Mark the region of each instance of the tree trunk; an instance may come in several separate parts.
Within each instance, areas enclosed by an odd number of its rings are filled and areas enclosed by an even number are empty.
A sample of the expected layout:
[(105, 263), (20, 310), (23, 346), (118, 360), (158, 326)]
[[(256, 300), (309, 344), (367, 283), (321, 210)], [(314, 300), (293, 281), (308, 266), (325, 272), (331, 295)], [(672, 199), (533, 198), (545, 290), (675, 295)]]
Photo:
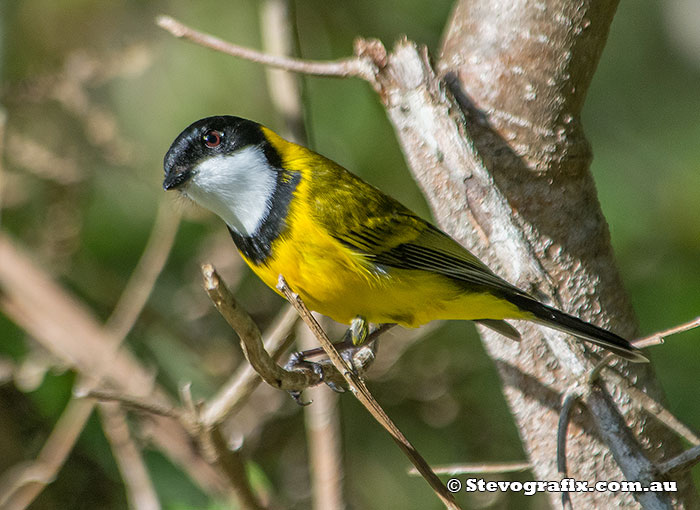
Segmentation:
[[(507, 280), (559, 308), (630, 338), (636, 333), (636, 322), (615, 264), (607, 226), (601, 211), (589, 168), (591, 152), (580, 123), (580, 110), (604, 45), (617, 3), (588, 0), (459, 0), (446, 30), (440, 59), (434, 70), (425, 51), (404, 40), (388, 55), (376, 42), (360, 42), (357, 52), (370, 56), (379, 69), (374, 85), (383, 100), (413, 174), (426, 195), (438, 223)], [(556, 431), (563, 394), (580, 384), (599, 358), (592, 348), (550, 329), (522, 323), (517, 325), (524, 338), (519, 345), (487, 329), (480, 330), (486, 349), (495, 360), (526, 451), (540, 480), (560, 480), (556, 464)], [(625, 387), (614, 387), (604, 380), (587, 395), (585, 408), (574, 416), (568, 432), (567, 453), (570, 477), (591, 482), (603, 480), (656, 480), (653, 463), (675, 456), (682, 449), (676, 436), (639, 408)], [(680, 475), (677, 494), (592, 492), (572, 495), (573, 508), (637, 508), (639, 503), (645, 508), (670, 508), (672, 500), (681, 508), (696, 508), (697, 498), (690, 475)], [(632, 365), (617, 359), (612, 368), (661, 403), (664, 397), (650, 366)], [(559, 507), (560, 493), (549, 493), (552, 504)]]

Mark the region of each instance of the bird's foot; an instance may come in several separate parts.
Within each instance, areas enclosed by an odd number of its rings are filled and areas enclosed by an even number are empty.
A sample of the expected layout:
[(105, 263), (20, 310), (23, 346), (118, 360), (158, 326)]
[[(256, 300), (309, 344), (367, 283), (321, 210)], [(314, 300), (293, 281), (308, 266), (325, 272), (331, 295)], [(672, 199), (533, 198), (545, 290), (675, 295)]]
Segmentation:
[[(310, 350), (293, 353), (284, 368), (290, 371), (299, 369), (312, 371), (318, 376), (319, 380), (325, 384), (336, 393), (343, 393), (347, 390), (325, 375), (325, 367), (329, 366), (330, 362), (326, 359), (319, 362), (308, 361), (307, 357), (323, 353), (323, 349), (310, 349)], [(297, 390), (290, 390), (289, 393), (296, 403), (303, 406), (309, 405), (312, 401), (303, 401), (301, 397), (302, 392)], [(342, 342), (336, 346), (343, 346)]]

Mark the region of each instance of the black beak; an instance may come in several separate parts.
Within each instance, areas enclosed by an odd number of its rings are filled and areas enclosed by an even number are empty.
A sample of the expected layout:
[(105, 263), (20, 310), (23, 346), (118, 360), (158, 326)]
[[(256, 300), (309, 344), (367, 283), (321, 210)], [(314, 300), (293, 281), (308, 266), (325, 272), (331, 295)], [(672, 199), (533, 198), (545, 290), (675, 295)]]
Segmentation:
[(175, 167), (166, 173), (165, 178), (163, 182), (163, 189), (167, 191), (168, 190), (176, 189), (188, 180), (191, 176), (191, 171), (186, 168), (181, 168)]

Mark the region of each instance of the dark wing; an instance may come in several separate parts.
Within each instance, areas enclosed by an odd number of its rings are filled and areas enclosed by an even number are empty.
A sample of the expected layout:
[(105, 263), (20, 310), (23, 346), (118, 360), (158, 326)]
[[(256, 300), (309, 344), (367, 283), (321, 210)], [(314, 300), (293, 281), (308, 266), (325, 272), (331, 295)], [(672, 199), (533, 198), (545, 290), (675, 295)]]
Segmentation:
[(373, 264), (407, 270), (421, 270), (440, 274), (488, 292), (527, 295), (497, 276), (471, 253), (443, 232), (417, 216), (397, 201), (327, 159), (326, 164), (315, 170), (311, 178), (318, 178), (311, 198), (316, 221), (324, 227), (329, 234)]
[[(395, 200), (330, 161), (319, 172), (327, 174), (320, 180), (326, 185), (315, 186), (320, 192), (314, 199), (315, 220), (325, 228), (329, 234), (366, 259), (368, 263), (391, 268), (427, 271), (443, 275), (481, 292), (489, 292), (503, 297), (522, 310), (532, 314), (534, 320), (569, 333), (607, 348), (619, 355), (635, 362), (647, 361), (636, 348), (624, 339), (606, 330), (541, 303), (497, 276), (471, 253), (443, 232), (418, 217)], [(518, 333), (504, 321), (485, 320), (481, 323), (511, 338), (519, 338)]]

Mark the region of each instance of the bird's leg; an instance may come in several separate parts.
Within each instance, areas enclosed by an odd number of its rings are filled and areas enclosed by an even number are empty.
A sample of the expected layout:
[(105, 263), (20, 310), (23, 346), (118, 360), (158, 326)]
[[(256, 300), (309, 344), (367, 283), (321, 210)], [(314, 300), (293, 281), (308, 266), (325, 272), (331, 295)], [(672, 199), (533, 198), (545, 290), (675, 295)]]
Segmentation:
[(353, 346), (357, 346), (363, 344), (369, 333), (369, 325), (364, 317), (360, 316), (356, 316), (352, 321), (351, 324), (344, 337), (344, 341), (348, 341), (348, 333)]
[[(357, 316), (351, 323), (350, 327), (346, 330), (341, 340), (333, 344), (337, 351), (342, 354), (343, 352), (356, 346), (361, 345), (366, 341), (369, 334), (369, 325), (363, 317)], [(306, 358), (325, 354), (325, 351), (320, 347), (310, 349), (296, 352), (291, 355), (288, 365), (302, 361), (306, 361)]]

